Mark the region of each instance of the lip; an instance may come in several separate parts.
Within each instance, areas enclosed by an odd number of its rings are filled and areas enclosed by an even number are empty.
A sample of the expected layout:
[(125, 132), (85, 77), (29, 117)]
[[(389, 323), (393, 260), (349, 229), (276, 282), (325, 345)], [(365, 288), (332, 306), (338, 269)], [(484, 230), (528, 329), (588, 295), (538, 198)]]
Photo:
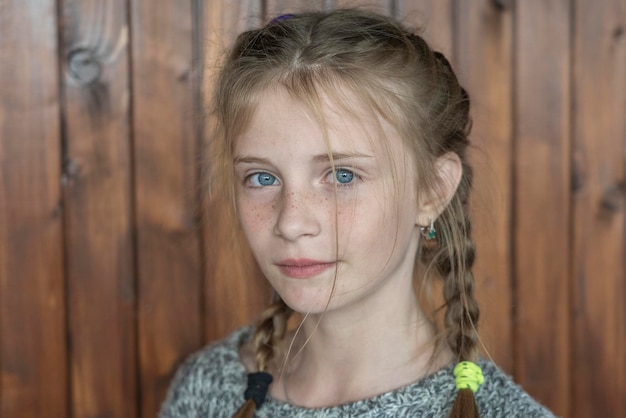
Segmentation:
[(276, 265), (284, 275), (293, 278), (306, 279), (317, 275), (335, 266), (336, 262), (329, 262), (307, 259), (287, 259), (276, 263)]

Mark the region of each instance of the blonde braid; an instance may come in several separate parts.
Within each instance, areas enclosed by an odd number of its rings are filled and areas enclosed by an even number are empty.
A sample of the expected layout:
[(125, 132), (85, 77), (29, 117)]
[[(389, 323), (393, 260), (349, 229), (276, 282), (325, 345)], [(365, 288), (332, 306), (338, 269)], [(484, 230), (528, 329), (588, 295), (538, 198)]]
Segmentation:
[(278, 347), (286, 333), (288, 320), (291, 316), (293, 312), (278, 295), (275, 301), (262, 314), (252, 341), (256, 354), (256, 363), (259, 371), (267, 371), (268, 365), (276, 356)]
[[(479, 319), (479, 310), (477, 302), (474, 296), (474, 279), (471, 269), (475, 256), (475, 247), (470, 235), (471, 227), (470, 219), (466, 219), (463, 225), (459, 225), (459, 230), (463, 232), (459, 247), (459, 253), (453, 255), (456, 260), (449, 262), (441, 261), (438, 265), (441, 272), (448, 271), (444, 281), (444, 297), (447, 308), (444, 319), (448, 343), (453, 352), (457, 354), (459, 362), (464, 361), (476, 362), (478, 337), (477, 330), (477, 323)], [(458, 389), (457, 395), (449, 416), (451, 418), (479, 418), (473, 390), (467, 389)], [(457, 263), (461, 264), (453, 267)]]
[(459, 223), (456, 227), (463, 233), (458, 248), (453, 248), (449, 257), (440, 257), (437, 264), (438, 270), (444, 278), (444, 298), (447, 308), (444, 321), (446, 329), (448, 346), (458, 355), (460, 361), (466, 360), (475, 361), (475, 355), (477, 340), (476, 324), (479, 318), (479, 308), (474, 296), (474, 278), (471, 270), (475, 257), (475, 247), (470, 235), (471, 225), (468, 219), (463, 224)]
[[(435, 267), (444, 280), (443, 293), (446, 309), (444, 319), (445, 335), (449, 348), (456, 354), (458, 362), (467, 361), (475, 362), (477, 357), (479, 308), (474, 295), (475, 281), (471, 270), (475, 259), (475, 246), (471, 236), (471, 223), (469, 217), (469, 198), (473, 174), (465, 156), (471, 124), (469, 115), (470, 101), (467, 92), (460, 86), (451, 66), (443, 54), (432, 50), (439, 88), (439, 92), (436, 97), (440, 100), (432, 114), (437, 115), (438, 121), (432, 127), (433, 137), (441, 139), (432, 150), (438, 156), (452, 151), (460, 157), (463, 173), (460, 183), (450, 203), (441, 214), (435, 225), (437, 232), (437, 242), (424, 241), (422, 256), (424, 262)], [(451, 418), (479, 418), (473, 391), (469, 389), (459, 389), (449, 416)], [(430, 54), (429, 46), (418, 36), (410, 36), (412, 42), (423, 58), (428, 60)]]
[[(288, 321), (293, 312), (284, 302), (280, 297), (276, 296), (275, 301), (262, 313), (255, 332), (252, 339), (252, 344), (256, 354), (255, 356), (257, 371), (262, 372), (267, 372), (269, 364), (277, 357), (278, 352), (278, 348), (286, 333), (287, 329)], [(255, 401), (249, 397), (233, 416), (233, 418), (252, 418), (257, 408)]]
[[(437, 243), (427, 242), (423, 254), (423, 260), (428, 262), (435, 266), (438, 272), (444, 280), (443, 293), (446, 309), (444, 320), (446, 342), (457, 358), (457, 362), (469, 361), (476, 362), (478, 342), (477, 324), (479, 319), (479, 307), (474, 295), (474, 288), (475, 282), (471, 269), (475, 259), (475, 248), (471, 235), (471, 223), (467, 216), (462, 216), (459, 221), (458, 212), (466, 212), (460, 194), (464, 193), (457, 193), (450, 205), (446, 209), (435, 224), (437, 231)], [(478, 411), (474, 396), (474, 392), (470, 389), (458, 389), (456, 398), (449, 415), (450, 418), (479, 418)]]

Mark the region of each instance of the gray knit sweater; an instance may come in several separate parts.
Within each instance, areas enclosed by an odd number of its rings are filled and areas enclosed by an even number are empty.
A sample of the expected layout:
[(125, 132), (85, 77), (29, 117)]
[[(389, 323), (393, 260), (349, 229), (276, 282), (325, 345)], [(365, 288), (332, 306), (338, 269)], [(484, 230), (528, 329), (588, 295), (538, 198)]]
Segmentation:
[[(230, 417), (242, 405), (247, 373), (239, 359), (238, 347), (252, 336), (252, 328), (242, 328), (223, 341), (208, 347), (189, 358), (178, 370), (159, 415), (160, 418)], [(338, 406), (314, 409), (293, 406), (284, 402), (268, 399), (256, 413), (257, 418), (295, 417), (302, 418), (323, 417), (327, 418), (344, 417), (447, 417), (455, 396), (455, 384), (451, 365), (438, 371), (433, 374), (405, 387), (367, 399)], [(475, 394), (481, 418), (512, 417), (554, 417), (551, 413), (536, 402), (493, 364), (485, 360), (479, 363), (485, 377), (485, 382)]]

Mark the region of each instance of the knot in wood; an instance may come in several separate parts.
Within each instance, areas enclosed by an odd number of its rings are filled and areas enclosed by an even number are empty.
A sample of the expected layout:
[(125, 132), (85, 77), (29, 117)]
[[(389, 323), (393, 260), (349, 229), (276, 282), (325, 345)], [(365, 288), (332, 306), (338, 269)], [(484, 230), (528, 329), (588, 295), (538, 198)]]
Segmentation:
[(514, 0), (492, 0), (492, 3), (496, 10), (501, 12), (511, 8), (512, 6), (511, 2)]
[(68, 68), (69, 76), (80, 85), (84, 86), (93, 84), (100, 78), (102, 71), (102, 65), (98, 59), (91, 50), (82, 48), (71, 51), (68, 55)]
[(612, 213), (620, 211), (624, 204), (624, 200), (626, 185), (623, 183), (618, 183), (607, 188), (604, 192), (601, 198), (600, 202), (600, 206), (602, 210)]

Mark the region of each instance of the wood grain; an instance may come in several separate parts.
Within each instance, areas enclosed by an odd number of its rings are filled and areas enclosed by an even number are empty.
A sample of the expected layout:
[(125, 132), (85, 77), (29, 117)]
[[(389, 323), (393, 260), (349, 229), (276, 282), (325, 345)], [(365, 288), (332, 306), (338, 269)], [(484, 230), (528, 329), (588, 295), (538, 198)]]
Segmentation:
[(511, 166), (513, 143), (513, 93), (512, 84), (513, 42), (512, 9), (497, 9), (491, 0), (457, 3), (455, 31), (455, 58), (457, 75), (470, 94), (473, 127), (470, 139), (473, 145), (470, 151), (470, 159), (474, 168), (474, 187), (472, 201), (473, 232), (477, 248), (477, 259), (474, 272), (481, 315), (479, 329), (487, 352), (506, 372), (513, 373), (512, 283), (511, 256), (513, 235), (511, 219), (512, 209), (513, 179)]
[(357, 8), (377, 13), (386, 15), (393, 16), (394, 12), (394, 1), (390, 0), (372, 0), (360, 1), (356, 2), (353, 0), (336, 0), (333, 2), (325, 2), (330, 4), (334, 8)]
[(428, 41), (432, 48), (443, 53), (454, 65), (453, 44), (454, 40), (453, 31), (453, 0), (397, 0), (395, 8), (395, 16), (407, 26), (414, 29)]
[(593, 416), (620, 417), (626, 408), (626, 314), (624, 299), (626, 294), (625, 235), (625, 218), (626, 206), (624, 200), (626, 189), (624, 158), (626, 131), (624, 120), (626, 113), (626, 44), (623, 33), (626, 23), (626, 3), (618, 0), (603, 0), (592, 3), (577, 0), (575, 4), (575, 32), (573, 57), (574, 81), (573, 148), (574, 164), (573, 238), (574, 246), (572, 265), (573, 290), (571, 379), (573, 386), (571, 416), (580, 418)]
[(552, 408), (557, 415), (569, 416), (569, 385), (571, 380), (569, 357), (569, 334), (568, 330), (570, 271), (570, 137), (570, 0), (549, 1), (525, 1), (516, 3), (515, 76), (515, 142), (514, 155), (515, 177), (514, 208), (515, 238), (514, 265), (516, 293), (515, 376), (532, 395)]
[(336, 0), (332, 1), (324, 0), (263, 0), (264, 22), (266, 22), (277, 16), (282, 14), (321, 10), (332, 8), (335, 4)]
[(197, 85), (194, 67), (194, 3), (146, 0), (132, 0), (131, 4), (134, 149), (137, 248), (138, 328), (141, 396), (141, 416), (154, 417), (169, 385), (174, 370), (187, 355), (202, 346), (202, 274), (198, 198), (198, 167), (197, 162), (199, 139), (195, 123)]
[(21, 2), (0, 0), (0, 342), (0, 417), (35, 418), (39, 417), (64, 418), (68, 416), (68, 389), (64, 283), (61, 187), (61, 162), (60, 112), (57, 63), (58, 48), (57, 43), (55, 3), (49, 0), (32, 0), (26, 9)]
[(136, 417), (137, 408), (135, 323), (134, 314), (135, 302), (132, 228), (131, 151), (129, 122), (130, 108), (127, 5), (123, 0), (96, 0), (86, 1), (66, 0), (60, 5), (63, 18), (62, 49), (65, 95), (65, 152), (64, 159), (66, 178), (64, 193), (66, 212), (67, 285), (70, 326), (72, 387), (72, 410), (76, 417), (97, 416)]
[[(207, 178), (203, 190), (205, 214), (203, 226), (206, 260), (205, 283), (205, 304), (206, 308), (205, 333), (208, 342), (225, 337), (237, 327), (251, 323), (269, 303), (270, 297), (269, 287), (254, 261), (232, 210), (232, 206), (223, 185), (209, 193)], [(204, 71), (203, 75), (204, 99), (207, 109), (211, 109), (211, 97), (218, 69), (214, 64), (223, 60), (224, 55), (233, 42), (238, 33), (261, 24), (261, 1), (245, 3), (222, 3), (204, 11), (204, 19), (208, 42), (203, 50)], [(205, 128), (206, 132), (203, 159), (207, 173), (210, 164), (208, 148), (215, 126), (215, 121), (209, 111)]]

